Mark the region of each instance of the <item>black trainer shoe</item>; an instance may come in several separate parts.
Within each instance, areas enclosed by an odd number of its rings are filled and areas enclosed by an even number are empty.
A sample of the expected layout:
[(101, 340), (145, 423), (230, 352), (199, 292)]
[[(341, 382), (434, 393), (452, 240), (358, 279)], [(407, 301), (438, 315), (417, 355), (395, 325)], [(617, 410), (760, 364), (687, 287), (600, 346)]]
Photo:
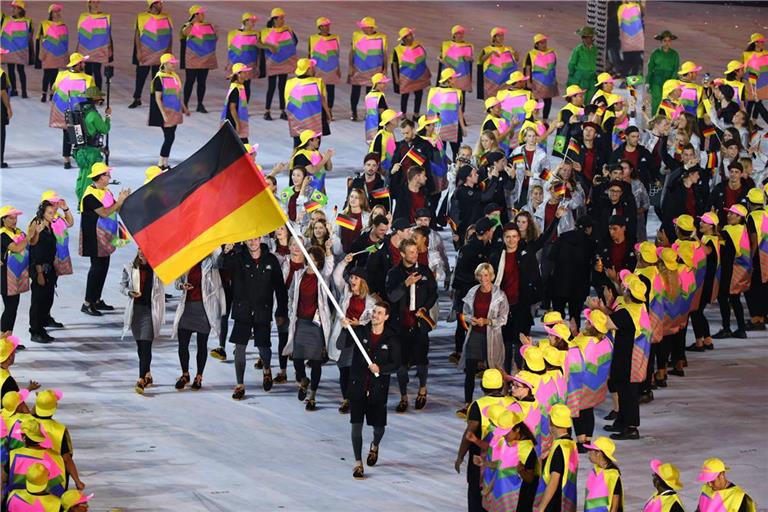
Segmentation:
[(747, 333), (743, 330), (737, 330), (732, 333), (732, 337), (738, 339), (746, 339), (748, 338)]
[(703, 352), (707, 349), (703, 345), (699, 346), (694, 343), (692, 344), (691, 344), (686, 347), (686, 351), (697, 352)]
[(733, 337), (732, 332), (728, 329), (722, 329), (712, 336), (713, 339), (727, 339)]
[(30, 340), (33, 342), (37, 343), (44, 344), (50, 343), (51, 340), (47, 339), (47, 338), (44, 334), (40, 333), (35, 333), (30, 336)]
[(636, 440), (640, 438), (639, 431), (634, 428), (627, 428), (623, 432), (612, 434), (609, 438), (616, 440)]
[(61, 328), (65, 327), (62, 323), (56, 321), (53, 317), (49, 317), (49, 318), (46, 324), (46, 327)]
[(114, 307), (105, 303), (103, 300), (99, 300), (95, 305), (95, 308), (100, 311), (114, 311)]
[(603, 419), (610, 421), (616, 420), (618, 412), (614, 410), (611, 410), (609, 414), (604, 417)]
[(282, 120), (287, 120), (288, 118), (287, 114), (284, 110), (282, 113), (281, 111), (280, 118)]
[(102, 316), (103, 314), (92, 305), (83, 304), (81, 307), (81, 312), (91, 316)]
[(208, 112), (204, 105), (201, 104), (197, 107), (196, 111), (200, 113), (207, 114)]
[(141, 100), (137, 99), (133, 99), (135, 100), (127, 107), (130, 109), (134, 109), (142, 105), (142, 104)]

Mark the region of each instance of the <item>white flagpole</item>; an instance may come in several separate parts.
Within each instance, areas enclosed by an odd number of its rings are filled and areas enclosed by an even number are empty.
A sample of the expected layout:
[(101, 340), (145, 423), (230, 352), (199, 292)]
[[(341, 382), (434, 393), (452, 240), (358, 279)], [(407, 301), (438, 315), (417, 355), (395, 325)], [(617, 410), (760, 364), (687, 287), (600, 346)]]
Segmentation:
[[(295, 229), (289, 220), (285, 225), (291, 233), (305, 258), (307, 264), (318, 277), (318, 282), (329, 298), (340, 318), (345, 318), (345, 313), (341, 308), (324, 279), (322, 274), (316, 266), (314, 261), (309, 254), (303, 244), (301, 235)], [(348, 325), (346, 328), (369, 366), (373, 364), (371, 360), (351, 325)], [(375, 373), (375, 377), (379, 377), (379, 373)]]

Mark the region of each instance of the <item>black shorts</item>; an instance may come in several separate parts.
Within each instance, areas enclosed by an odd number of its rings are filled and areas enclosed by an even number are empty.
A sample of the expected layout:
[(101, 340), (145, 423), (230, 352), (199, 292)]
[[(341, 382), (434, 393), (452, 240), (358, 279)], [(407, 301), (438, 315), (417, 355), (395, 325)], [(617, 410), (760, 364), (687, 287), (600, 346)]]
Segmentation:
[(402, 366), (409, 367), (416, 365), (428, 365), (429, 339), (428, 333), (423, 332), (418, 326), (407, 330), (403, 334), (401, 348)]
[(350, 424), (361, 423), (365, 417), (368, 426), (375, 427), (382, 427), (386, 426), (387, 420), (387, 401), (375, 402), (371, 402), (367, 397), (360, 400), (350, 400)]
[(271, 347), (271, 322), (264, 322), (256, 323), (240, 320), (235, 320), (230, 337), (230, 343), (246, 345), (251, 337), (251, 333), (253, 333), (255, 347)]

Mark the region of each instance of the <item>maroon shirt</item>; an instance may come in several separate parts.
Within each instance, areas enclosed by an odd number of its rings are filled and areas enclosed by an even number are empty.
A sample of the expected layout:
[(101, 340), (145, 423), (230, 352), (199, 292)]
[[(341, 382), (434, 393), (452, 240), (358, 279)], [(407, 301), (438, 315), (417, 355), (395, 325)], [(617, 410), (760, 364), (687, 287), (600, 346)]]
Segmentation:
[(303, 319), (312, 320), (318, 307), (318, 283), (316, 274), (311, 274), (307, 272), (302, 277), (299, 287), (299, 295), (297, 307), (297, 317)]
[(582, 173), (587, 180), (591, 183), (595, 174), (593, 169), (594, 165), (594, 159), (595, 153), (594, 148), (585, 148), (584, 161), (582, 168)]
[(186, 297), (186, 302), (198, 301), (202, 301), (202, 286), (201, 288), (202, 274), (201, 263), (198, 263), (190, 269), (187, 278), (187, 283), (193, 287), (189, 290), (187, 290)]
[(743, 189), (741, 185), (738, 189), (734, 190), (726, 183), (724, 188), (725, 192), (724, 199), (724, 208), (726, 209), (737, 203), (739, 198), (741, 197)]
[(349, 212), (345, 214), (347, 216), (356, 220), (356, 224), (354, 229), (340, 228), (340, 240), (344, 252), (349, 252), (350, 247), (358, 238), (362, 229), (362, 211), (357, 213)]
[(610, 258), (611, 263), (616, 272), (618, 272), (627, 268), (626, 256), (627, 248), (627, 243), (626, 239), (622, 242), (617, 244), (617, 243), (612, 242), (610, 246), (609, 252)]
[(685, 189), (685, 209), (687, 214), (694, 216), (697, 214), (696, 209), (696, 200), (694, 191), (692, 186)]
[(297, 215), (297, 206), (298, 192), (296, 192), (289, 198), (288, 205), (288, 216), (291, 221), (296, 221)]
[[(482, 290), (478, 289), (476, 293), (473, 305), (473, 318), (487, 318), (491, 302), (492, 292), (483, 292)], [(486, 326), (480, 326), (476, 325), (472, 327), (473, 331), (480, 333), (486, 333)]]
[(556, 212), (559, 206), (559, 203), (553, 203), (547, 202), (545, 206), (545, 210), (544, 225), (545, 229), (553, 222), (555, 218)]
[[(382, 334), (376, 334), (371, 332), (369, 340), (368, 355), (372, 356), (379, 344)], [(370, 388), (371, 376), (372, 375), (369, 370), (366, 374), (366, 380), (365, 387), (366, 395)]]
[(639, 151), (635, 150), (630, 152), (625, 149), (623, 155), (623, 159), (627, 160), (632, 163), (633, 168), (637, 169), (639, 160)]
[(388, 245), (389, 249), (392, 259), (392, 267), (399, 265), (401, 260), (401, 255), (399, 249), (393, 245), (390, 238)]
[(359, 319), (365, 309), (365, 298), (355, 295), (350, 298), (350, 301), (346, 313), (346, 317), (352, 319)]
[(516, 256), (516, 252), (509, 252), (505, 251), (505, 264), (504, 271), (501, 283), (501, 287), (506, 295), (510, 305), (516, 305), (519, 301), (519, 268)]
[(418, 253), (418, 264), (427, 267), (429, 266), (429, 251), (428, 249), (426, 250)]
[(424, 194), (420, 191), (416, 192), (409, 191), (411, 202), (410, 219), (411, 223), (415, 221), (415, 212), (420, 209), (426, 207), (426, 198)]

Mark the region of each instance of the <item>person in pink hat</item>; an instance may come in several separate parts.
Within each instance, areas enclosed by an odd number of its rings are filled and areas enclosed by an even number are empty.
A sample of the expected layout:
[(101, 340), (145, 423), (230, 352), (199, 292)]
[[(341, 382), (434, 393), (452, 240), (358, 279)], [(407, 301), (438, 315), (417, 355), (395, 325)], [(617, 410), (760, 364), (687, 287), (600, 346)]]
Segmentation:
[(490, 44), (482, 49), (478, 58), (478, 99), (485, 99), (495, 96), (509, 78), (512, 73), (518, 69), (519, 54), (510, 46), (505, 45), (506, 28), (496, 26), (490, 30)]
[(216, 53), (217, 39), (215, 26), (208, 22), (205, 17), (206, 9), (199, 5), (194, 5), (189, 8), (189, 19), (181, 28), (180, 56), (181, 60), (180, 68), (185, 70), (184, 103), (188, 105), (192, 95), (193, 87), (197, 84), (196, 90), (197, 94), (197, 113), (208, 113), (203, 103), (205, 96), (209, 71), (218, 68)]
[(226, 101), (220, 117), (221, 122), (228, 121), (235, 130), (243, 143), (248, 143), (249, 131), (248, 92), (244, 83), (249, 80), (249, 73), (253, 68), (241, 63), (234, 63), (231, 69), (230, 83)]
[(17, 311), (21, 294), (29, 291), (29, 255), (28, 246), (33, 245), (37, 242), (39, 232), (34, 225), (29, 224), (29, 236), (17, 227), (18, 217), (22, 215), (21, 211), (9, 205), (0, 208), (0, 267), (0, 293), (2, 297), (4, 306), (2, 316), (0, 320), (0, 332), (6, 333), (14, 330)]
[(35, 68), (43, 69), (41, 102), (46, 102), (46, 96), (51, 87), (51, 99), (53, 94), (52, 87), (60, 69), (66, 67), (68, 59), (68, 31), (67, 26), (62, 20), (63, 4), (53, 3), (48, 8), (48, 16), (47, 20), (42, 21), (36, 37), (36, 57)]
[(670, 463), (662, 463), (662, 460), (655, 459), (650, 461), (650, 465), (653, 473), (652, 480), (656, 492), (648, 500), (643, 508), (643, 512), (652, 512), (660, 510), (664, 512), (684, 512), (683, 505), (677, 491), (683, 487), (680, 481), (680, 474), (678, 468)]
[[(8, 164), (4, 160), (6, 134), (7, 130), (5, 127), (9, 125), (10, 120), (13, 116), (9, 92), (11, 85), (5, 70), (0, 69), (0, 168), (8, 168)], [(0, 54), (5, 58), (9, 51), (0, 47)], [(9, 68), (14, 64), (8, 64)]]

